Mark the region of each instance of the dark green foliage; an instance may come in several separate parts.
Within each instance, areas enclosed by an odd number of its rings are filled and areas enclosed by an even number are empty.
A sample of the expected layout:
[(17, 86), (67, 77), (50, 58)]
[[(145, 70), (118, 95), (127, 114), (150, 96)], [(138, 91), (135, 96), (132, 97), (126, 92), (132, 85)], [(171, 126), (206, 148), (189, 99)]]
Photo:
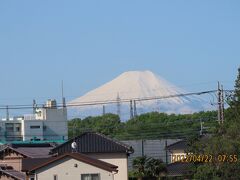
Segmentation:
[(71, 138), (80, 134), (87, 131), (94, 131), (102, 133), (121, 140), (136, 139), (148, 139), (171, 138), (178, 138), (195, 137), (199, 135), (200, 129), (200, 119), (204, 120), (204, 126), (209, 127), (208, 132), (211, 132), (216, 124), (215, 120), (217, 116), (216, 111), (210, 111), (206, 112), (202, 112), (191, 114), (180, 115), (172, 114), (169, 115), (164, 113), (154, 112), (143, 114), (125, 122), (121, 122), (118, 116), (114, 114), (108, 114), (101, 116), (92, 117), (88, 117), (84, 119), (74, 119), (69, 122), (69, 137)]
[(141, 156), (143, 157), (138, 157), (134, 159), (133, 160), (133, 166), (134, 172), (133, 170), (133, 175), (139, 179), (139, 180), (146, 176), (147, 176), (147, 167), (146, 169), (147, 164), (150, 159), (146, 156)]
[(163, 162), (163, 161), (159, 159), (155, 159), (151, 157), (143, 156), (141, 157), (137, 157), (134, 159), (133, 160), (133, 177), (135, 177), (139, 180), (142, 180), (143, 178), (154, 179), (160, 179), (160, 175), (161, 177), (162, 173), (166, 173), (166, 166)]
[(217, 114), (215, 111), (210, 111), (208, 112), (201, 112), (192, 114), (178, 115), (173, 114), (169, 115), (165, 113), (153, 112), (140, 115), (133, 119), (131, 119), (125, 122), (121, 122), (118, 116), (113, 114), (108, 114), (101, 116), (92, 117), (88, 117), (82, 120), (80, 119), (74, 119), (69, 122), (69, 138), (78, 135), (86, 131), (96, 131), (115, 138), (124, 140), (133, 139), (144, 139), (169, 138), (179, 138), (194, 137), (199, 135), (200, 127), (200, 118), (205, 122), (204, 126), (209, 127), (208, 132), (211, 132), (216, 123), (215, 118), (216, 120)]
[(71, 138), (75, 136), (79, 135), (84, 132), (89, 131), (94, 131), (105, 134), (106, 135), (112, 136), (117, 132), (119, 132), (122, 127), (120, 126), (122, 125), (120, 121), (119, 116), (112, 114), (105, 114), (107, 115), (92, 117), (88, 117), (82, 120), (80, 119), (74, 119), (68, 122), (69, 136)]
[(151, 158), (148, 162), (146, 166), (146, 167), (148, 171), (147, 170), (148, 177), (153, 177), (160, 178), (160, 175), (167, 172), (166, 166), (163, 162), (162, 160), (158, 159)]
[(216, 127), (215, 131), (211, 137), (207, 138), (201, 139), (192, 144), (192, 152), (196, 153), (211, 154), (215, 157), (219, 155), (225, 155), (229, 156), (232, 155), (236, 155), (237, 159), (237, 162), (220, 162), (216, 161), (212, 163), (204, 164), (197, 166), (195, 170), (194, 178), (199, 179), (219, 179), (223, 180), (228, 179), (240, 179), (240, 160), (239, 162), (240, 156), (240, 113), (239, 115), (240, 109), (240, 69), (238, 69), (238, 74), (235, 86), (235, 90), (234, 95), (229, 104), (230, 108), (225, 111), (225, 118), (224, 123), (217, 126)]
[[(199, 134), (200, 128), (200, 118), (205, 122), (205, 126), (211, 127), (216, 123), (215, 119), (217, 115), (215, 111), (211, 112), (201, 112), (192, 114), (178, 115), (174, 114), (168, 115), (166, 113), (162, 113), (154, 112), (143, 114), (133, 119), (129, 120), (125, 124), (126, 133), (118, 135), (116, 136), (120, 139), (146, 139), (167, 138), (165, 137), (174, 138), (183, 138)], [(211, 131), (211, 129), (208, 130)]]

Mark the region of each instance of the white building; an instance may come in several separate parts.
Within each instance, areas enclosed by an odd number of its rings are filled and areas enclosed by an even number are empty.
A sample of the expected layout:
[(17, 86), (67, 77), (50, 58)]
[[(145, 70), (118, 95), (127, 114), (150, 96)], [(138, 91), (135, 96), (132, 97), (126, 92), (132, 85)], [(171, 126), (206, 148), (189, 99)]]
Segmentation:
[(48, 100), (45, 106), (38, 108), (34, 108), (34, 114), (29, 115), (25, 115), (21, 117), (16, 117), (3, 119), (0, 122), (0, 141), (19, 141), (42, 140), (68, 140), (67, 115), (67, 110), (64, 104), (62, 108), (57, 108), (56, 100)]

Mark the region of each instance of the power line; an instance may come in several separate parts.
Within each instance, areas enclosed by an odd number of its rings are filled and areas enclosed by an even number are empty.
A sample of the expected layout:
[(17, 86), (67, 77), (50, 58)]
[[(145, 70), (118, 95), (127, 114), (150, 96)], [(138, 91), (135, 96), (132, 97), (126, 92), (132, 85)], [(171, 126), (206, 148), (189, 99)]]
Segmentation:
[[(201, 95), (206, 94), (215, 93), (218, 91), (216, 90), (212, 90), (208, 91), (205, 91), (188, 93), (184, 93), (176, 94), (165, 96), (157, 96), (138, 98), (128, 98), (117, 100), (116, 99), (112, 100), (94, 101), (89, 101), (78, 103), (69, 103), (65, 106), (68, 107), (75, 107), (86, 106), (97, 105), (110, 104), (114, 104), (119, 102), (122, 103), (126, 103), (131, 101), (143, 101), (158, 100), (171, 98), (178, 97), (183, 97), (197, 95)], [(8, 109), (32, 109), (32, 105), (9, 105), (8, 104)], [(2, 109), (6, 109), (6, 107), (7, 105), (2, 105), (0, 106), (0, 110)], [(44, 109), (45, 104), (37, 104), (37, 107), (43, 107)], [(55, 107), (63, 107), (63, 105), (58, 105)], [(232, 91), (230, 90), (225, 90), (228, 91)]]

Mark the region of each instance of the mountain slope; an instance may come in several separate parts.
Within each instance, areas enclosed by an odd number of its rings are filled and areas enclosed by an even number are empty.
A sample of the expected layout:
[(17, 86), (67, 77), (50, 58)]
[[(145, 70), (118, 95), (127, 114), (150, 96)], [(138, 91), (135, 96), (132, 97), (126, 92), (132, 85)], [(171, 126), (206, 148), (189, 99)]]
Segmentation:
[[(150, 71), (131, 71), (123, 73), (111, 81), (99, 87), (76, 99), (72, 100), (69, 104), (80, 104), (88, 102), (104, 101), (108, 101), (115, 100), (118, 98), (123, 99), (131, 99), (151, 97), (159, 97), (172, 95), (185, 93), (185, 91), (177, 87), (155, 74)], [(137, 107), (139, 112), (142, 113), (158, 109), (162, 112), (173, 113), (191, 113), (198, 110), (202, 108), (199, 100), (193, 97), (192, 98), (184, 97), (175, 97), (159, 100), (143, 101), (137, 102)], [(74, 108), (76, 112), (81, 111), (82, 115), (86, 113), (87, 109), (91, 109), (92, 113), (95, 112), (94, 108), (99, 109), (97, 113), (101, 113), (101, 107), (97, 106), (92, 106), (88, 107)], [(129, 104), (121, 103), (121, 115), (129, 114)], [(107, 106), (108, 112), (112, 111), (116, 113), (116, 104)], [(88, 115), (92, 115), (91, 113)]]
[[(116, 100), (119, 94), (120, 99), (129, 99), (149, 97), (158, 96), (166, 96), (170, 95), (183, 93), (184, 91), (171, 84), (170, 83), (149, 71), (130, 71), (122, 74), (116, 78), (109, 82), (103, 85), (72, 101), (69, 103), (78, 103), (98, 101), (112, 100)], [(179, 103), (184, 103), (183, 99), (175, 97), (167, 100), (170, 102)]]

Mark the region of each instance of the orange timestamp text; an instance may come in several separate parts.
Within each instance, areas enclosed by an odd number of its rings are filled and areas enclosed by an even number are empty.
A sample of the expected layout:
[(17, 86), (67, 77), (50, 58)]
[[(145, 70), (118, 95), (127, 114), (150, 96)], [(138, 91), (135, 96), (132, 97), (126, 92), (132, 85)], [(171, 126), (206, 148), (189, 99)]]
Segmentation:
[(216, 155), (206, 154), (187, 154), (181, 155), (177, 154), (179, 155), (172, 155), (172, 162), (176, 162), (191, 163), (196, 163), (194, 162), (203, 163), (215, 163), (213, 162), (222, 163), (227, 162), (232, 163), (236, 163), (238, 160), (238, 156), (235, 154), (229, 154), (231, 155), (223, 154)]

